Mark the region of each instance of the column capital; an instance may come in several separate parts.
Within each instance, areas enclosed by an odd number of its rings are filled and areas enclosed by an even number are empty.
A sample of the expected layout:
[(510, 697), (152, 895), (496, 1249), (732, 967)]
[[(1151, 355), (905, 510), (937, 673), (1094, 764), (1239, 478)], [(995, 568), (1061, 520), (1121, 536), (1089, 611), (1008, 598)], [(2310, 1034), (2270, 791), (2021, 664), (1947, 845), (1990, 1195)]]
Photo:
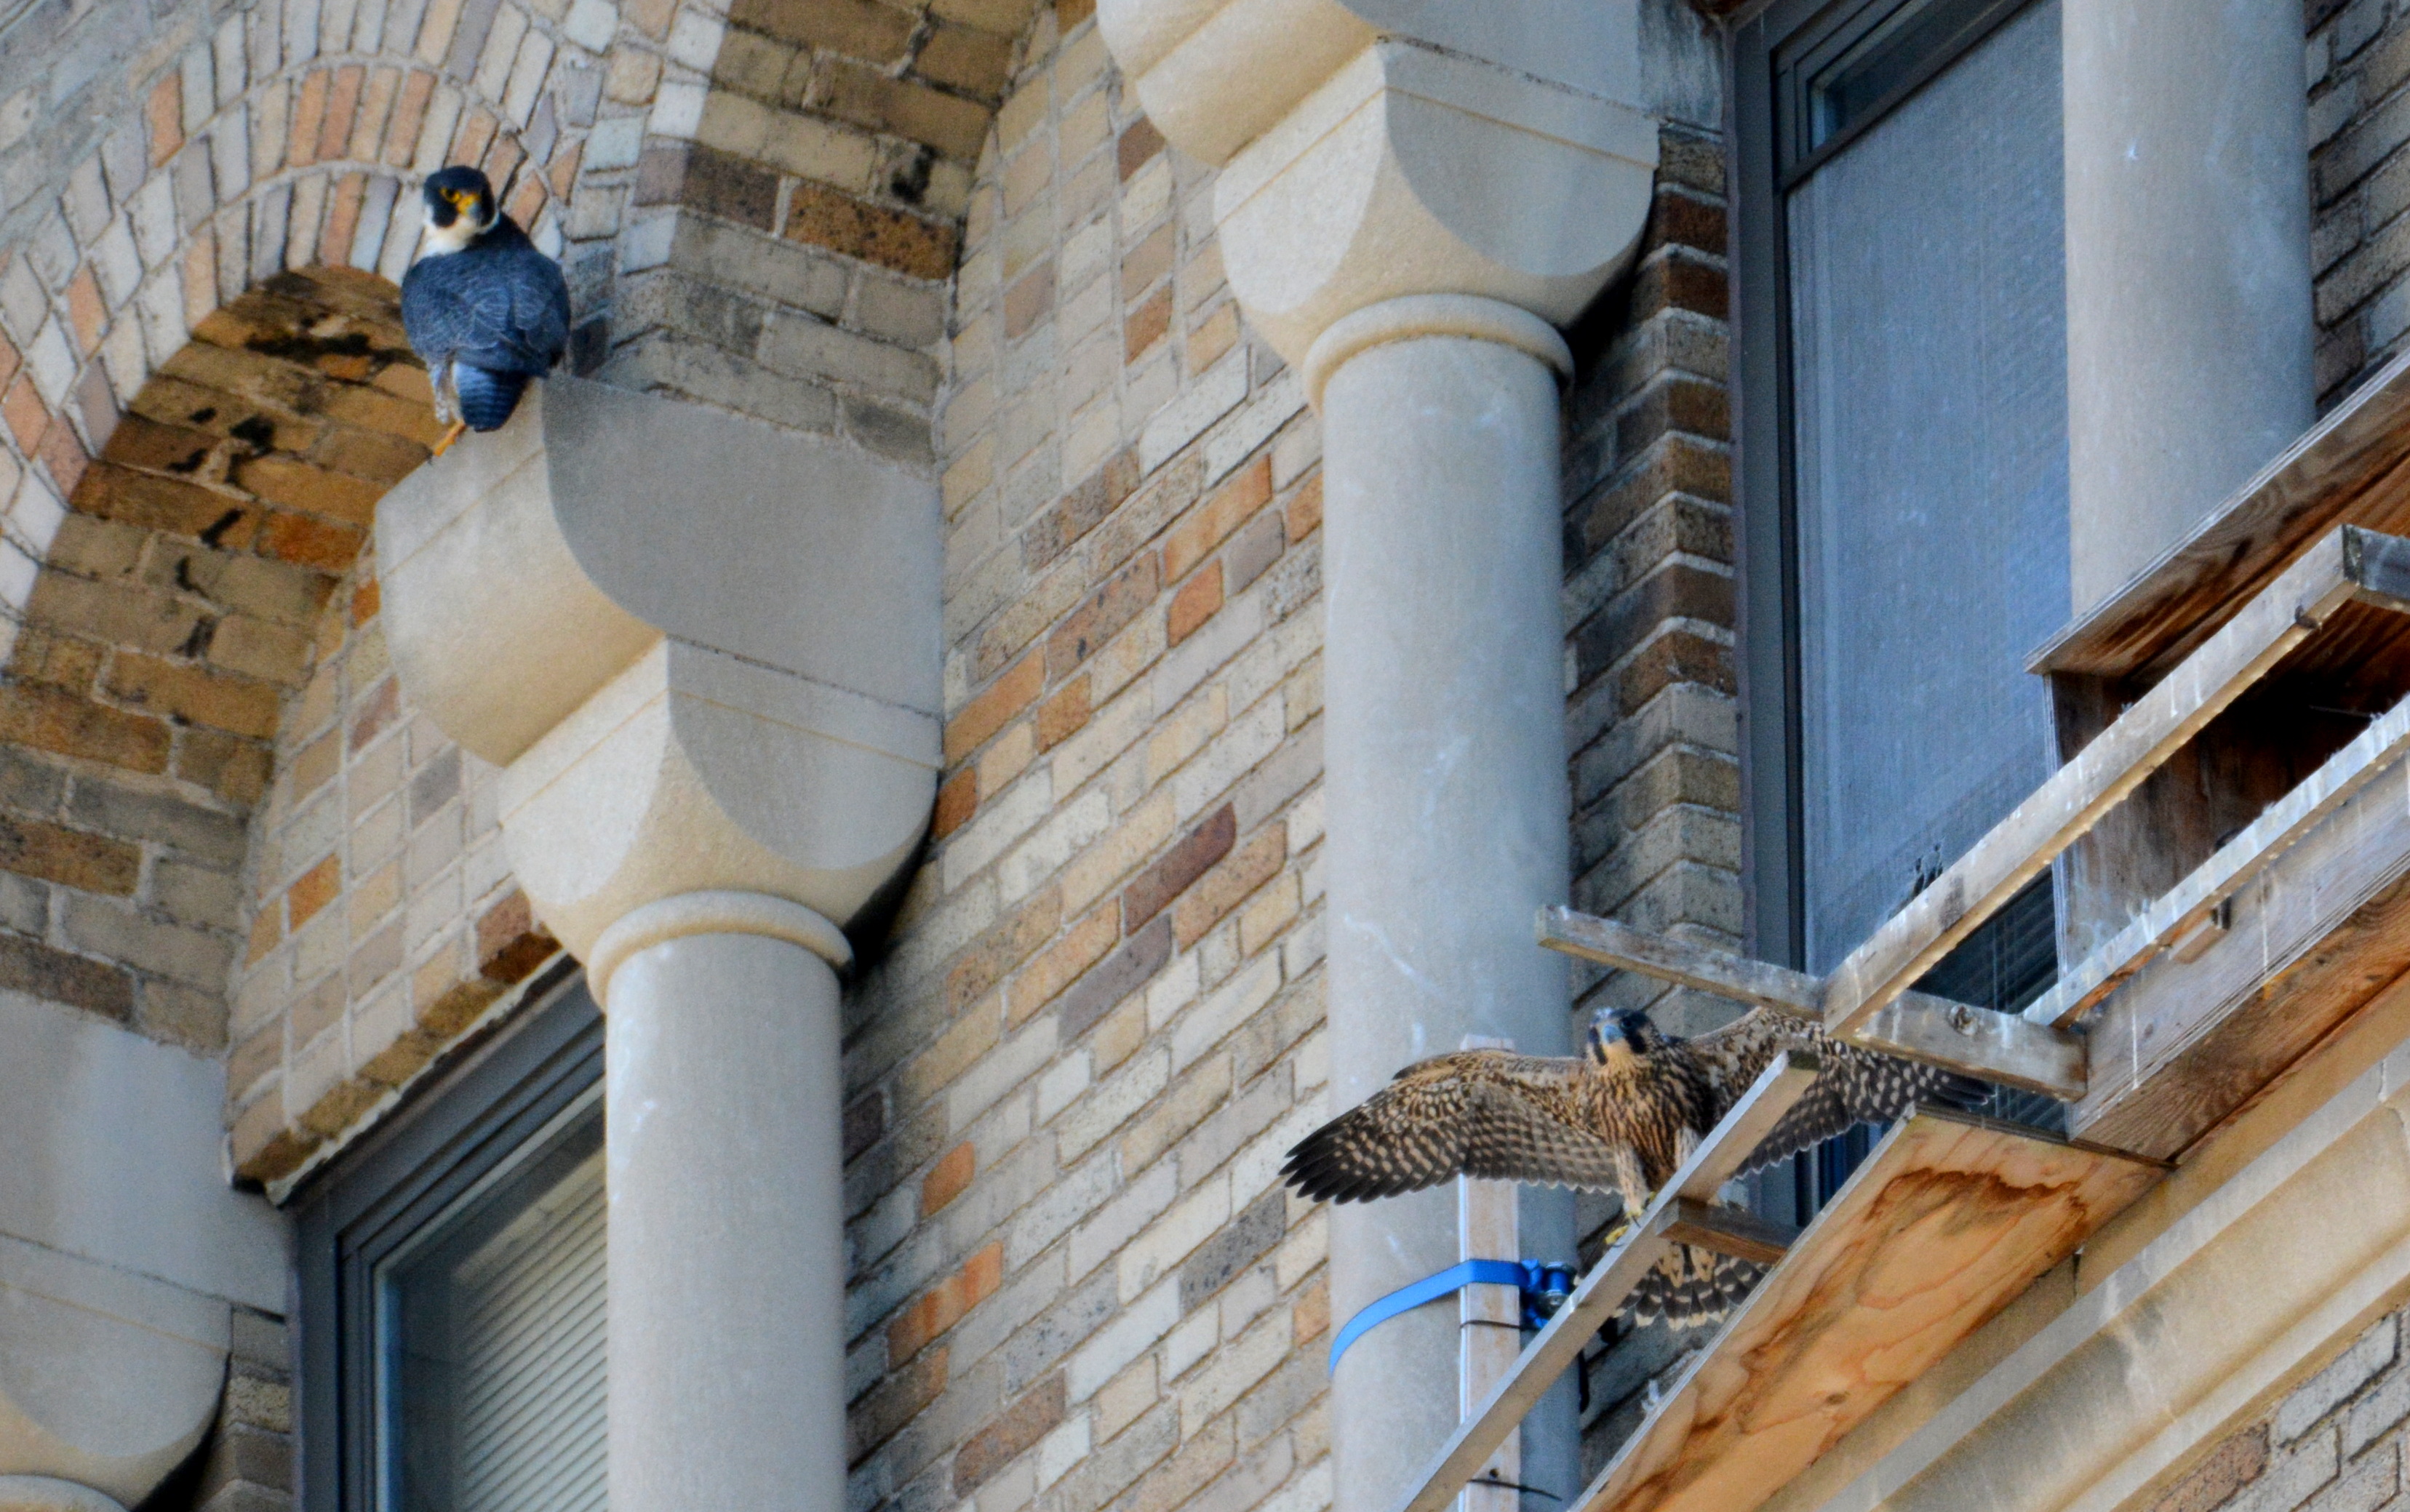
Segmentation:
[(1656, 122), (1629, 102), (1639, 95), (1636, 0), (1585, 5), (1532, 0), (1501, 18), (1493, 7), (1427, 7), (1398, 0), (1099, 0), (1099, 25), (1149, 116), (1176, 147), (1221, 168), (1213, 205), (1227, 280), (1251, 324), (1284, 358), (1301, 365), (1318, 338), (1343, 318), (1375, 304), (1415, 295), (1469, 295), (1515, 306), (1552, 324), (1568, 324), (1630, 259), (1648, 219), (1657, 157)]
[[(928, 479), (832, 439), (781, 430), (696, 404), (557, 377), (531, 391), (511, 424), (416, 471), (380, 503), (376, 544), (388, 638), (407, 694), (454, 739), (502, 769), (501, 825), (513, 869), (545, 926), (589, 967), (616, 925), (691, 914), (694, 897), (754, 899), (720, 912), (842, 960), (838, 930), (907, 863), (926, 822), (940, 758), (937, 491)], [(762, 925), (773, 904), (816, 922)]]
[(696, 935), (720, 934), (761, 935), (797, 944), (839, 969), (851, 963), (852, 950), (842, 930), (821, 914), (788, 900), (757, 893), (718, 890), (676, 895), (644, 904), (609, 926), (596, 940), (585, 960), (588, 987), (598, 1004), (608, 1010), (608, 992), (613, 974), (629, 958), (656, 945)]
[(1353, 357), (1381, 345), (1426, 337), (1451, 337), (1486, 341), (1525, 353), (1550, 368), (1561, 380), (1570, 380), (1575, 369), (1571, 349), (1553, 325), (1519, 307), (1484, 296), (1461, 295), (1404, 295), (1362, 308), (1335, 321), (1315, 338), (1299, 367), (1308, 399), (1319, 410), (1329, 377)]

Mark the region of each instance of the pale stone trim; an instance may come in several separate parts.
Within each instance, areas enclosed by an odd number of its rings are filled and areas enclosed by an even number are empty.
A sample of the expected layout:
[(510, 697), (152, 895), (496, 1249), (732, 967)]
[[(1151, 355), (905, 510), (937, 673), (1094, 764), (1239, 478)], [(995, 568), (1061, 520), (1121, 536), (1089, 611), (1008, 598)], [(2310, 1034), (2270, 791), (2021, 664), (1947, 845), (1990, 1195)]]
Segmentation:
[(653, 946), (695, 935), (719, 934), (762, 935), (798, 944), (839, 969), (850, 964), (853, 951), (840, 929), (824, 916), (799, 904), (762, 894), (732, 890), (690, 893), (659, 900), (639, 907), (605, 929), (593, 945), (587, 966), (588, 984), (597, 1003), (608, 1009), (611, 976), (630, 957)]
[(1469, 295), (1420, 295), (1389, 299), (1343, 316), (1317, 338), (1304, 358), (1303, 374), (1308, 400), (1319, 412), (1326, 386), (1334, 371), (1359, 353), (1384, 344), (1427, 337), (1450, 337), (1490, 342), (1530, 354), (1551, 368), (1562, 382), (1574, 376), (1574, 362), (1570, 348), (1555, 328), (1530, 311), (1497, 300)]

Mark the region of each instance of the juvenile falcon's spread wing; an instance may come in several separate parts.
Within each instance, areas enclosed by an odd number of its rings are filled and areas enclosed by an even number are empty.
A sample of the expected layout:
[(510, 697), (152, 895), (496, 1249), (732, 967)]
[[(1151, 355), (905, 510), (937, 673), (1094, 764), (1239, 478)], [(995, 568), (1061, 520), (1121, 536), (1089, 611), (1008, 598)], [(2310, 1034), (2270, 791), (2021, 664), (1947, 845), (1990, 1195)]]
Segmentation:
[(1440, 1056), (1409, 1066), (1374, 1096), (1310, 1134), (1290, 1151), (1282, 1174), (1307, 1198), (1338, 1202), (1362, 1201), (1424, 1189), (1459, 1175), (1596, 1188), (1615, 1187), (1619, 1154), (1613, 1144), (1577, 1123), (1572, 1085), (1583, 1073), (1581, 1062), (1476, 1049)]
[(1715, 1088), (1720, 1109), (1728, 1109), (1743, 1096), (1779, 1052), (1797, 1049), (1816, 1056), (1822, 1070), (1808, 1090), (1777, 1124), (1741, 1169), (1745, 1175), (1841, 1134), (1861, 1123), (1891, 1123), (1917, 1104), (1966, 1107), (1982, 1099), (1982, 1085), (1957, 1073), (1852, 1045), (1829, 1036), (1819, 1025), (1760, 1008), (1716, 1030), (1678, 1043), (1677, 1051), (1693, 1057)]

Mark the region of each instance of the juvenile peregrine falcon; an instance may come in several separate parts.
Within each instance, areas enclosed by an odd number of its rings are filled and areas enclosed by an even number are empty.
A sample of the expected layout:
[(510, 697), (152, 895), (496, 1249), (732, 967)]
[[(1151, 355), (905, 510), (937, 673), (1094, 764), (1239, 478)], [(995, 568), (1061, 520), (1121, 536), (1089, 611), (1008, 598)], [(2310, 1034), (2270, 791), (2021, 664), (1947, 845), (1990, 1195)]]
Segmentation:
[[(1387, 1087), (1301, 1140), (1289, 1153), (1282, 1175), (1307, 1198), (1344, 1202), (1401, 1194), (1438, 1185), (1459, 1175), (1617, 1191), (1633, 1217), (1779, 1053), (1800, 1049), (1819, 1058), (1821, 1074), (1742, 1167), (1745, 1175), (1865, 1122), (1889, 1122), (1919, 1102), (1968, 1106), (1984, 1089), (1969, 1078), (1843, 1044), (1810, 1022), (1759, 1009), (1715, 1031), (1686, 1040), (1665, 1035), (1641, 1011), (1600, 1015), (1579, 1058), (1556, 1058), (1474, 1049), (1430, 1058), (1401, 1070)], [(1662, 1316), (1679, 1328), (1709, 1320), (1740, 1300), (1761, 1273), (1754, 1264), (1677, 1245), (1644, 1279), (1626, 1307), (1640, 1323)]]
[(426, 225), (422, 252), (402, 280), (401, 314), (410, 343), (427, 366), (434, 390), (437, 416), (451, 427), (433, 451), (440, 456), (466, 427), (484, 432), (499, 429), (511, 416), (530, 379), (543, 376), (558, 363), (568, 346), (571, 300), (559, 265), (535, 248), (519, 225), (499, 210), (490, 180), (474, 167), (451, 166), (430, 175), (422, 188)]

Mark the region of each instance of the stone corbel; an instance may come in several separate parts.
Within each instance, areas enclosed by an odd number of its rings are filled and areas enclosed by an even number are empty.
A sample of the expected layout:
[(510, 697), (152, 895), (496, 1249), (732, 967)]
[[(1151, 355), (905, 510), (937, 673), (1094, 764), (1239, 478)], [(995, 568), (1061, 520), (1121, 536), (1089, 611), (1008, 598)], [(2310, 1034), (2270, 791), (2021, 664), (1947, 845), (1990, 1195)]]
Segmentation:
[[(537, 914), (573, 954), (588, 960), (605, 929), (647, 905), (696, 893), (733, 892), (782, 900), (843, 927), (913, 853), (933, 799), (940, 748), (937, 502), (933, 483), (837, 441), (782, 430), (691, 403), (557, 377), (533, 391), (511, 424), (412, 475), (381, 503), (376, 537), (384, 620), (410, 698), (470, 751), (503, 768), (501, 822), (507, 854)], [(843, 952), (832, 929), (809, 943), (823, 956)]]
[(1637, 97), (1636, 5), (1631, 0), (1588, 5), (1537, 0), (1505, 8), (1395, 0), (1100, 0), (1099, 24), (1148, 115), (1176, 147), (1221, 168), (1214, 208), (1227, 279), (1251, 324), (1288, 361), (1301, 366), (1317, 337), (1346, 315), (1399, 297), (1441, 295), (1494, 299), (1563, 325), (1627, 265), (1647, 220), (1657, 157), (1655, 122), (1627, 101)]

